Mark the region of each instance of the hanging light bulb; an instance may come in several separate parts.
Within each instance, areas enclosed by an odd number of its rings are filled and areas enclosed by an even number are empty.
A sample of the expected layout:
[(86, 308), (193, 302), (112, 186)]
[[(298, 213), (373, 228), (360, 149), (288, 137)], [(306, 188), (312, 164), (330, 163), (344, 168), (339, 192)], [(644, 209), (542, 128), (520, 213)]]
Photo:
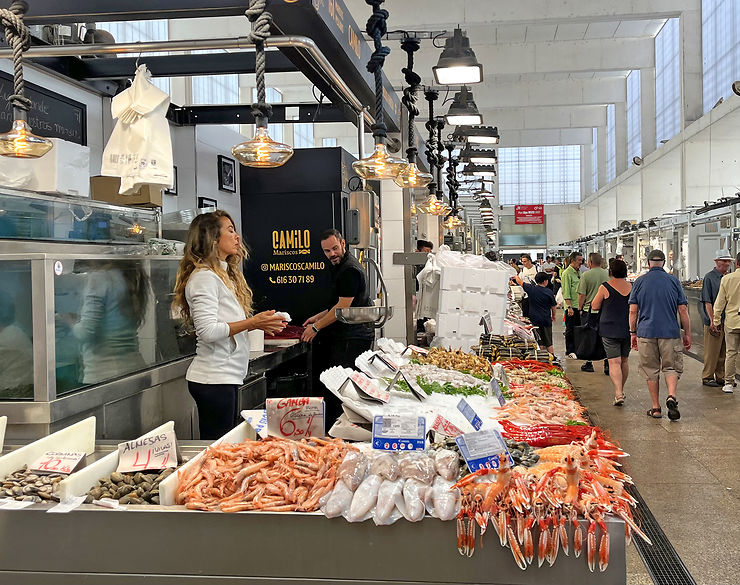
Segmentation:
[(417, 214), (417, 207), (415, 203), (412, 203), (410, 212), (412, 216)]
[(257, 168), (272, 168), (281, 166), (291, 158), (293, 154), (293, 148), (286, 144), (274, 141), (269, 135), (267, 128), (258, 126), (255, 131), (255, 135), (251, 140), (238, 144), (232, 148), (232, 154), (242, 165)]
[(0, 134), (0, 155), (8, 157), (23, 158), (39, 158), (48, 152), (53, 146), (51, 140), (36, 135), (32, 133), (30, 128), (24, 119), (16, 119), (13, 123), (11, 130), (8, 132)]
[(466, 34), (459, 27), (454, 30), (453, 37), (446, 40), (444, 49), (436, 66), (432, 67), (436, 83), (447, 85), (453, 85), (471, 83), (478, 83), (482, 81), (482, 66), (477, 60)]
[(357, 175), (366, 180), (372, 180), (395, 179), (408, 163), (406, 160), (391, 156), (388, 152), (385, 144), (380, 142), (375, 145), (374, 152), (369, 156), (354, 162), (352, 165), (353, 169)]
[(420, 170), (414, 162), (409, 162), (394, 179), (394, 181), (399, 187), (412, 189), (415, 188), (424, 188), (433, 180), (433, 176), (429, 173)]
[(431, 208), (436, 205), (437, 199), (434, 193), (431, 193), (424, 202), (417, 206), (417, 212), (427, 214), (432, 214)]
[(445, 117), (447, 124), (452, 125), (477, 125), (481, 124), (483, 119), (473, 99), (473, 96), (466, 86), (462, 86), (460, 92), (456, 93), (453, 101)]

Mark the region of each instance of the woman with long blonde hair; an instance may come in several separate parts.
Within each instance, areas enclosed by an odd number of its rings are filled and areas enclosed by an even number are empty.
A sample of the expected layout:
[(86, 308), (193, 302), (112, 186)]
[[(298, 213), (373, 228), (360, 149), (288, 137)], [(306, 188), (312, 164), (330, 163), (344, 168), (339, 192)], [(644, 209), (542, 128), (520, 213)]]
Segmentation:
[(180, 263), (176, 281), (173, 307), (188, 326), (194, 328), (197, 340), (196, 354), (186, 374), (189, 391), (196, 403), (199, 416), (200, 439), (212, 440), (221, 436), (235, 425), (238, 414), (238, 389), (247, 374), (250, 350), (246, 331), (260, 329), (270, 334), (281, 331), (286, 323), (273, 310), (252, 315), (252, 294), (242, 272), (242, 264), (248, 255), (229, 213), (218, 210), (197, 216), (190, 225), (183, 258)]

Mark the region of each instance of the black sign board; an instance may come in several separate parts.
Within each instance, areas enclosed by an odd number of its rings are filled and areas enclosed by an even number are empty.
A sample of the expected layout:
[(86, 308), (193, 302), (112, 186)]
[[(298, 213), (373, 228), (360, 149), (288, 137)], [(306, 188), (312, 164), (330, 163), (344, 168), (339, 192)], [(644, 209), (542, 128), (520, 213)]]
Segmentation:
[[(87, 128), (86, 105), (31, 83), (25, 81), (25, 96), (32, 100), (32, 106), (28, 114), (28, 122), (34, 132), (39, 135), (48, 138), (58, 138), (82, 145), (87, 145)], [(0, 112), (0, 132), (7, 132), (11, 127), (13, 120), (13, 113), (11, 104), (7, 101), (7, 97), (13, 94), (13, 76), (0, 71), (0, 99), (4, 105)]]

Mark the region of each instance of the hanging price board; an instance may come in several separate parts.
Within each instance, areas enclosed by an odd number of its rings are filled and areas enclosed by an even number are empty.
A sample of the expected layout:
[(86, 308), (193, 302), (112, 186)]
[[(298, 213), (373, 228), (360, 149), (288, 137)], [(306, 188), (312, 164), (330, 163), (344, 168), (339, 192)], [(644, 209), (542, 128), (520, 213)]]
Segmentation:
[(59, 452), (49, 451), (32, 463), (29, 467), (30, 470), (41, 474), (59, 473), (60, 474), (69, 474), (73, 472), (85, 456), (85, 452)]
[(478, 416), (470, 405), (465, 399), (461, 399), (457, 406), (457, 408), (470, 423), (477, 432), (482, 426), (482, 419)]
[(373, 422), (373, 439), (372, 443), (374, 449), (392, 451), (423, 450), (425, 446), (425, 418), (422, 416), (400, 415), (375, 415)]
[(456, 438), (456, 442), (471, 471), (472, 472), (484, 467), (488, 468), (497, 469), (499, 465), (499, 456), (505, 456), (509, 458), (509, 462), (513, 467), (513, 460), (508, 452), (504, 439), (499, 432), (493, 429), (488, 429), (477, 432), (464, 434)]
[(159, 470), (177, 466), (177, 453), (175, 431), (170, 431), (158, 434), (146, 436), (140, 439), (118, 444), (119, 462), (116, 472), (132, 472), (148, 470)]
[(317, 397), (295, 397), (293, 398), (266, 399), (267, 423), (267, 433), (272, 436), (296, 439), (311, 437), (325, 437), (325, 410), (323, 398)]
[(367, 376), (355, 371), (348, 378), (353, 384), (362, 397), (365, 398), (383, 403), (388, 403), (390, 399), (390, 393), (386, 390), (380, 390)]

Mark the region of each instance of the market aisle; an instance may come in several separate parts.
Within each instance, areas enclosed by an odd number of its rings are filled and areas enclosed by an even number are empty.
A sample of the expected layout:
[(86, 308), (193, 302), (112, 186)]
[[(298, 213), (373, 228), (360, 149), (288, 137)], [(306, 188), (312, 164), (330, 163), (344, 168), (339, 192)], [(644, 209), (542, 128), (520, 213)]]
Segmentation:
[[(681, 420), (672, 424), (666, 417), (664, 384), (661, 380), (661, 404), (664, 416), (661, 420), (647, 418), (646, 411), (651, 405), (644, 380), (637, 373), (638, 357), (633, 351), (630, 360), (630, 377), (625, 388), (627, 399), (623, 408), (613, 407), (613, 389), (609, 378), (603, 374), (603, 365), (595, 364), (595, 373), (580, 372), (581, 360), (567, 360), (566, 371), (596, 423), (609, 432), (629, 454), (625, 467), (662, 528), (696, 581), (700, 585), (737, 583), (736, 568), (740, 561), (740, 548), (730, 545), (740, 537), (740, 396), (722, 394), (720, 388), (703, 387), (700, 382), (701, 362), (688, 356), (684, 360), (684, 372), (677, 391)], [(652, 582), (635, 548), (630, 546), (628, 557), (628, 584), (639, 585)], [(559, 323), (554, 336), (556, 354), (563, 355), (563, 326)]]

